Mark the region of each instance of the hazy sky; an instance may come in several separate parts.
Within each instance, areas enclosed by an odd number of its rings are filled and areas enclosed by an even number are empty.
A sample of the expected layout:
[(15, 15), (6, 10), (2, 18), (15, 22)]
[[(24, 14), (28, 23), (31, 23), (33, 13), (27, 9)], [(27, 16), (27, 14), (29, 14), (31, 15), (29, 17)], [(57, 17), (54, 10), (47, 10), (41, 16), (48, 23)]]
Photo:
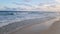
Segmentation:
[(0, 10), (3, 11), (21, 11), (19, 10), (28, 11), (60, 11), (60, 0), (0, 0)]

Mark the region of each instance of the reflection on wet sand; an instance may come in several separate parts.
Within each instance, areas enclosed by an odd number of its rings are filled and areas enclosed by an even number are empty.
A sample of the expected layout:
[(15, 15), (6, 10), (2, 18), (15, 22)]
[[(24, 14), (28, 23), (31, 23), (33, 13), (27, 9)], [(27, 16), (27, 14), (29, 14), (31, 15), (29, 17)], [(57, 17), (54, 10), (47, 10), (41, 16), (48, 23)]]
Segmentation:
[(21, 29), (15, 32), (9, 34), (60, 34), (60, 21), (55, 21), (57, 22), (53, 23), (51, 27), (45, 30), (40, 30), (43, 29), (47, 28), (45, 23), (43, 26), (43, 27), (41, 27), (42, 25), (37, 24), (39, 25), (35, 25), (35, 27), (31, 26), (33, 27), (29, 27)]
[(60, 21), (56, 21), (47, 31), (46, 30), (44, 34), (60, 34)]

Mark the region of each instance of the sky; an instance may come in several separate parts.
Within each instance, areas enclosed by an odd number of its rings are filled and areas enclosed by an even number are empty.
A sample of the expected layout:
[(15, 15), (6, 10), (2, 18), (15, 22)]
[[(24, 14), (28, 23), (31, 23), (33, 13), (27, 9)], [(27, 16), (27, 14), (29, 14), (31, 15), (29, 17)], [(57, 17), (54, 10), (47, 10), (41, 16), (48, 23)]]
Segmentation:
[(0, 11), (60, 11), (60, 0), (0, 0)]

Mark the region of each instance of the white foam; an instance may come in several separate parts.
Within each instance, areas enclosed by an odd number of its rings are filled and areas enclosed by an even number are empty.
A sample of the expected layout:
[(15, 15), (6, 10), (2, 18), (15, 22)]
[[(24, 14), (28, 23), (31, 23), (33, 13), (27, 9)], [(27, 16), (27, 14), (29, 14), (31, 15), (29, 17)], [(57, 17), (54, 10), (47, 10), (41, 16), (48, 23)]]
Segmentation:
[[(36, 18), (41, 18), (41, 19), (43, 18), (46, 19), (46, 18), (51, 18), (52, 17), (54, 18), (54, 17), (57, 17), (58, 16), (58, 13), (28, 14), (28, 13), (21, 13), (21, 14), (19, 14), (18, 13), (14, 15), (11, 15), (9, 16), (9, 15), (8, 16), (0, 16), (0, 18), (1, 20), (0, 20), (0, 26), (6, 25), (6, 24), (13, 23), (13, 22), (23, 21), (23, 20), (28, 20), (28, 19), (36, 19)], [(17, 14), (18, 14), (18, 15)]]

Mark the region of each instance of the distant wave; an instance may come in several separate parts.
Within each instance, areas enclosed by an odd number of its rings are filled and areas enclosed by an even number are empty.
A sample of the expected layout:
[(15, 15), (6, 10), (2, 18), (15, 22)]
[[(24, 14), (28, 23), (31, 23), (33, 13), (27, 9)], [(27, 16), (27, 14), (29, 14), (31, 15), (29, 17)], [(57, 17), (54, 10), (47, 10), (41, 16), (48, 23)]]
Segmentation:
[(0, 12), (0, 16), (9, 15), (14, 15), (14, 13), (10, 12)]

